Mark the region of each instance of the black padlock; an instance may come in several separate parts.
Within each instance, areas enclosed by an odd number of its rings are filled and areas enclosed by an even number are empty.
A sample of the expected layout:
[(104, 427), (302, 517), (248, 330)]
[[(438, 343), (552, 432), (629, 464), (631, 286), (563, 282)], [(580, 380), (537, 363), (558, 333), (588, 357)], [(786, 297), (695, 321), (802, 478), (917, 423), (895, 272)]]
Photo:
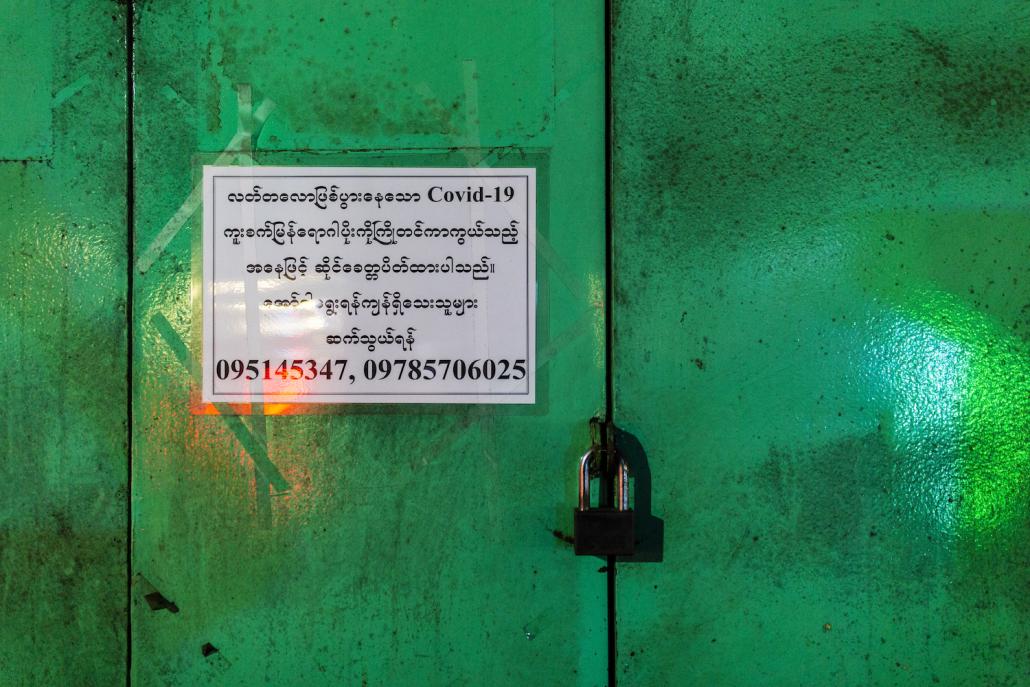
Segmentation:
[(624, 461), (620, 459), (618, 465), (617, 492), (617, 508), (590, 508), (590, 486), (589, 463), (594, 451), (590, 451), (580, 460), (579, 489), (579, 506), (574, 512), (574, 551), (576, 555), (615, 556), (631, 556), (634, 552), (634, 520), (633, 511), (628, 508), (628, 469)]

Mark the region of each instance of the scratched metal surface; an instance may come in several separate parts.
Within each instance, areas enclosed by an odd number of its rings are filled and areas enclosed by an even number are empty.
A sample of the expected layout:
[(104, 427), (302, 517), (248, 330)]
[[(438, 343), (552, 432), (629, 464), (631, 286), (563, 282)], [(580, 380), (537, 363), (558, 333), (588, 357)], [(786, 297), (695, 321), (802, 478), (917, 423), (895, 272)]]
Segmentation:
[[(491, 2), (400, 3), (142, 2), (137, 11), (137, 190), (135, 332), (137, 339), (135, 380), (133, 676), (137, 685), (364, 685), (600, 684), (604, 682), (604, 582), (596, 560), (576, 559), (561, 535), (569, 533), (576, 457), (588, 443), (587, 419), (603, 408), (603, 29), (601, 11), (564, 0), (503, 7)], [(249, 162), (249, 157), (221, 153), (231, 148), (267, 165), (540, 165), (539, 324), (540, 383), (536, 408), (419, 407), (363, 408), (322, 415), (274, 415), (296, 409), (268, 406), (249, 416), (191, 415), (190, 367), (199, 357), (193, 340), (200, 323), (190, 298), (200, 217), (190, 196), (204, 162)]]
[(645, 449), (653, 480), (652, 510), (665, 524), (664, 563), (626, 563), (619, 576), (620, 685), (1022, 685), (1028, 682), (1030, 523), (1030, 236), (1028, 150), (1030, 127), (1030, 12), (1023, 2), (685, 2), (675, 7), (623, 0), (616, 3), (615, 139), (616, 201), (615, 401), (618, 421)]
[(125, 360), (125, 92), (124, 11), (116, 2), (4, 2), (0, 2), (0, 37), (6, 54), (0, 82), (0, 354), (4, 360), (4, 401), (0, 410), (0, 685), (118, 685), (125, 680), (126, 387)]

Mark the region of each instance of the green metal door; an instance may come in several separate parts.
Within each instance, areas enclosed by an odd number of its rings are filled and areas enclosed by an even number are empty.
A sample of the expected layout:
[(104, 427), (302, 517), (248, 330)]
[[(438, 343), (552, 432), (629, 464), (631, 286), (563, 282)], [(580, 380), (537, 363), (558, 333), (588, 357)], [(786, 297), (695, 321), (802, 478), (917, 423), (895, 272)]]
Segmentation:
[(648, 465), (651, 489), (636, 492), (637, 502), (665, 524), (661, 563), (622, 563), (618, 583), (620, 685), (1025, 685), (1030, 679), (1027, 627), (1030, 548), (1030, 359), (1030, 224), (1026, 152), (1030, 137), (1030, 23), (1024, 2), (797, 3), (623, 2), (614, 3), (615, 418), (637, 465)]
[[(135, 31), (135, 187), (132, 682), (139, 685), (391, 685), (496, 684), (599, 685), (605, 681), (605, 586), (596, 561), (573, 557), (566, 541), (576, 491), (575, 460), (590, 442), (587, 420), (604, 409), (604, 8), (565, 0), (508, 5), (494, 2), (212, 2), (138, 4)], [(199, 317), (191, 296), (199, 251), (201, 167), (206, 164), (336, 166), (537, 167), (538, 184), (537, 404), (530, 406), (362, 406), (322, 409), (315, 416), (290, 406), (210, 407), (198, 402)]]
[[(1023, 163), (1030, 136), (1030, 14), (1021, 2), (800, 3), (613, 2), (611, 263), (605, 264), (604, 6), (575, 2), (248, 3), (194, 0), (139, 3), (3, 2), (0, 138), (0, 351), (9, 359), (0, 469), (0, 684), (277, 685), (604, 685), (608, 615), (602, 561), (573, 557), (569, 543), (578, 458), (592, 441), (586, 421), (611, 409), (633, 477), (639, 555), (618, 563), (616, 676), (621, 685), (1021, 685), (1030, 682), (1027, 627), (1030, 550), (1030, 215), (1030, 176)], [(203, 165), (537, 168), (537, 402), (530, 406), (421, 405), (391, 406), (204, 405), (200, 393), (200, 183)]]
[(123, 683), (126, 658), (126, 332), (126, 137), (125, 8), (116, 3), (0, 0), (0, 43), (4, 50), (0, 79), (0, 349), (4, 362), (4, 401), (0, 409), (0, 684), (16, 687), (42, 685), (111, 685)]

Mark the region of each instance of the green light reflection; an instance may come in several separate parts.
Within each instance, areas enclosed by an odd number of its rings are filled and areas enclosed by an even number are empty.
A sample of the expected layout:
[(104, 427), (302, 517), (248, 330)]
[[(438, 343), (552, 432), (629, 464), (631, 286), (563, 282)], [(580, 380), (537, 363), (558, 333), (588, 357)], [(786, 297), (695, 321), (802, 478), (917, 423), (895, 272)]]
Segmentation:
[(958, 537), (979, 541), (1025, 528), (1030, 506), (1030, 360), (1027, 344), (1007, 331), (1000, 323), (952, 294), (926, 291), (911, 293), (898, 308), (898, 315), (875, 353), (892, 406), (889, 434), (905, 461), (906, 478), (911, 501), (928, 510), (939, 528)]

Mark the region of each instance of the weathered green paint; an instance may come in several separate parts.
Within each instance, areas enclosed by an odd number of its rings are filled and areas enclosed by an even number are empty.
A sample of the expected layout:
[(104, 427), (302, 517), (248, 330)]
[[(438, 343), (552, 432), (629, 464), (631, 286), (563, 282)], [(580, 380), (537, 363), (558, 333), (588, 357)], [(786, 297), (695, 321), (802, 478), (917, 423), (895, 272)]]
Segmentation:
[[(605, 680), (603, 579), (595, 559), (575, 559), (565, 541), (575, 496), (574, 460), (588, 441), (585, 419), (603, 410), (602, 9), (564, 0), (499, 8), (497, 3), (209, 3), (180, 0), (137, 6), (135, 387), (132, 683), (182, 685), (602, 684)], [(1028, 675), (1030, 441), (1030, 176), (1023, 163), (1030, 135), (1030, 17), (1021, 3), (921, 2), (866, 7), (826, 2), (690, 2), (672, 7), (622, 0), (615, 6), (615, 419), (648, 452), (654, 514), (664, 519), (664, 561), (619, 566), (620, 684), (1024, 684)], [(192, 303), (199, 215), (190, 196), (201, 168), (230, 150), (221, 162), (330, 165), (540, 166), (539, 402), (535, 408), (420, 407), (339, 409), (319, 415), (195, 415), (198, 312)], [(0, 118), (0, 350), (12, 363), (2, 417), (0, 525), (0, 684), (121, 684), (125, 679), (126, 332), (124, 4), (52, 1), (0, 7), (9, 68), (0, 78), (5, 108)], [(144, 598), (155, 592), (172, 602), (155, 611)]]
[(5, 62), (0, 82), (0, 354), (4, 361), (4, 399), (0, 413), (0, 684), (14, 687), (44, 685), (115, 685), (124, 683), (127, 614), (125, 590), (126, 478), (126, 225), (125, 83), (124, 10), (115, 3), (75, 2), (29, 3), (5, 0), (0, 5)]
[(6, 66), (0, 73), (0, 92), (4, 97), (5, 109), (4, 126), (0, 128), (0, 161), (24, 160), (41, 161), (49, 159), (53, 142), (51, 134), (52, 125), (53, 75), (54, 48), (50, 29), (52, 12), (49, 2), (44, 0), (28, 3), (6, 0), (1, 7), (5, 19), (0, 25), (0, 43), (3, 47)]
[[(135, 371), (133, 683), (141, 685), (379, 685), (524, 684), (601, 685), (605, 679), (604, 579), (594, 559), (577, 559), (557, 533), (570, 533), (577, 456), (589, 442), (587, 420), (604, 408), (603, 223), (603, 9), (565, 0), (502, 6), (495, 2), (285, 3), (263, 2), (145, 2), (137, 8), (136, 98), (137, 270), (135, 300)], [(189, 200), (202, 164), (214, 161), (232, 140), (259, 164), (343, 165), (539, 166), (538, 343), (541, 376), (536, 407), (361, 407), (308, 416), (271, 416), (276, 407), (257, 408), (249, 418), (190, 415), (199, 394), (189, 381), (200, 321), (191, 299), (200, 217)], [(143, 596), (158, 591), (179, 610), (151, 610)]]
[(1025, 162), (1030, 135), (1030, 24), (1024, 2), (795, 3), (690, 2), (670, 5), (623, 1), (615, 3), (615, 419), (645, 447), (653, 480), (653, 512), (665, 522), (664, 562), (622, 564), (619, 579), (620, 685), (892, 684), (1026, 685), (1030, 578), (1030, 346), (1030, 177)]

